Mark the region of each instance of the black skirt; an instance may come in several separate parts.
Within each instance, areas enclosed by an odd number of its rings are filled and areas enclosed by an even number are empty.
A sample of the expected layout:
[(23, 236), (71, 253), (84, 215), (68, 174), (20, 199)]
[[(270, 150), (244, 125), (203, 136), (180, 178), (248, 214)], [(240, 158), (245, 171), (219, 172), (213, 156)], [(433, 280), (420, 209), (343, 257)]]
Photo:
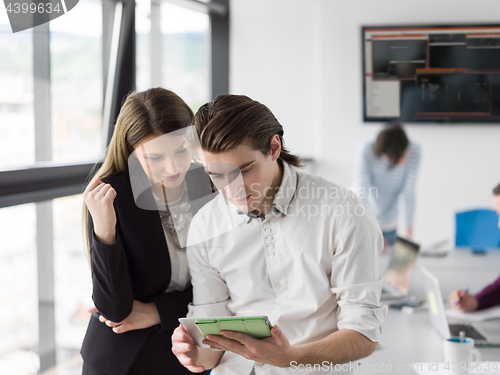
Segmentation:
[[(153, 332), (148, 339), (138, 354), (127, 374), (128, 375), (192, 375), (192, 373), (179, 363), (177, 359), (171, 350), (171, 336), (172, 332), (162, 332), (164, 333)], [(82, 375), (108, 375), (97, 369), (85, 361), (83, 365)], [(207, 374), (205, 372), (200, 374)]]

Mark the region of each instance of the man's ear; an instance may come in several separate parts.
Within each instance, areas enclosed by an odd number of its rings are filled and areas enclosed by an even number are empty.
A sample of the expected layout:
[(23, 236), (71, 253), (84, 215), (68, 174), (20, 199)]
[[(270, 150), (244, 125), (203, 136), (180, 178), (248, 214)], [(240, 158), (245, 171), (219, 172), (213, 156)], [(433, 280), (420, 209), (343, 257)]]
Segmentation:
[(271, 142), (271, 147), (270, 152), (271, 160), (274, 161), (278, 159), (281, 153), (281, 143), (279, 135), (276, 134), (271, 137), (270, 144)]

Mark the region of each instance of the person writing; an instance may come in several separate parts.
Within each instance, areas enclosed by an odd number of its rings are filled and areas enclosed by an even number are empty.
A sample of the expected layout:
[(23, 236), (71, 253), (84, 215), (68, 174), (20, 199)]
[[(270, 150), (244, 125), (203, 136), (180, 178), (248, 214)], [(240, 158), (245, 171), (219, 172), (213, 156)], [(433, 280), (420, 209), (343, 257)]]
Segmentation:
[(409, 141), (405, 132), (399, 123), (390, 123), (379, 133), (375, 141), (364, 142), (358, 150), (355, 162), (353, 189), (358, 195), (374, 212), (381, 227), (384, 236), (385, 246), (392, 246), (396, 239), (398, 219), (399, 199), (403, 196), (405, 213), (404, 219), (406, 224), (405, 233), (410, 239), (413, 235), (413, 227), (415, 207), (415, 190), (421, 155), (420, 146)]
[(190, 187), (194, 185), (201, 190), (201, 195), (211, 193), (210, 182), (201, 169), (201, 174), (192, 169), (190, 152), (184, 147), (185, 133), (194, 114), (187, 104), (173, 92), (162, 88), (154, 88), (143, 92), (132, 93), (126, 99), (119, 114), (105, 160), (83, 193), (88, 252), (92, 276), (94, 308), (81, 350), (83, 361), (83, 375), (190, 374), (171, 353), (171, 336), (178, 323), (177, 319), (187, 314), (187, 304), (193, 300), (185, 249), (185, 238), (196, 207), (189, 201), (195, 198)]
[[(449, 297), (449, 300), (451, 307), (463, 312), (470, 312), (487, 308), (498, 305), (500, 305), (500, 275), (493, 283), (487, 286), (478, 293), (474, 295), (463, 290), (456, 290), (451, 293)], [(500, 184), (493, 189), (494, 199), (494, 207), (499, 216), (500, 214)], [(500, 230), (500, 220), (499, 218), (498, 227)]]
[(273, 325), (271, 329), (272, 337), (258, 340), (240, 332), (222, 331), (224, 336), (208, 335), (204, 343), (219, 351), (198, 347), (184, 328), (179, 325), (172, 337), (172, 350), (182, 364), (195, 373), (211, 368), (214, 375), (286, 374), (301, 373), (303, 367), (321, 364), (343, 364), (369, 355), (376, 349), (387, 308), (379, 303), (383, 281), (378, 272), (378, 255), (383, 245), (382, 233), (372, 212), (349, 190), (320, 178), (296, 171), (301, 161), (283, 146), (283, 128), (266, 106), (243, 95), (222, 95), (199, 109), (193, 122), (199, 139), (198, 157), (220, 194), (201, 209), (193, 219), (188, 238), (188, 260), (193, 286), (193, 300), (188, 316), (194, 317), (267, 315)]

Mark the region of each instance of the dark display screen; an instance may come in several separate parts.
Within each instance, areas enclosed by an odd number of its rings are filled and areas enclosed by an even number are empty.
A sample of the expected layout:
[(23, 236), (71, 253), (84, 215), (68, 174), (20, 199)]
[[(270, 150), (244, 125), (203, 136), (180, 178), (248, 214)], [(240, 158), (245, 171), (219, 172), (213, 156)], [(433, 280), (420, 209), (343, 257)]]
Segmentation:
[(363, 68), (364, 120), (377, 122), (396, 120), (407, 122), (476, 122), (500, 123), (500, 26), (448, 26), (444, 27), (363, 27)]

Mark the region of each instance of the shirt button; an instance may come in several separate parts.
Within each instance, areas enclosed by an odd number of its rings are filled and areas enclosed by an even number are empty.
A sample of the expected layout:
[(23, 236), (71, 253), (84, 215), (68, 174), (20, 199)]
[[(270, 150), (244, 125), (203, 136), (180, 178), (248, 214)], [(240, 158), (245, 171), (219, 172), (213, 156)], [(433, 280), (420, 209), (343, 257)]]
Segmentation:
[(273, 256), (274, 258), (275, 254), (274, 252), (270, 252), (269, 254), (272, 258)]
[(273, 250), (274, 246), (273, 244), (269, 244), (268, 246), (271, 250), (272, 248)]
[(258, 368), (259, 367), (263, 367), (265, 365), (262, 363), (257, 363)]
[(266, 231), (268, 233), (272, 232), (272, 229), (271, 228), (267, 228)]
[(271, 236), (267, 236), (267, 240), (270, 241), (274, 240), (273, 239), (273, 237)]
[(282, 286), (282, 284), (281, 283), (277, 283), (276, 286), (277, 288), (281, 288)]

